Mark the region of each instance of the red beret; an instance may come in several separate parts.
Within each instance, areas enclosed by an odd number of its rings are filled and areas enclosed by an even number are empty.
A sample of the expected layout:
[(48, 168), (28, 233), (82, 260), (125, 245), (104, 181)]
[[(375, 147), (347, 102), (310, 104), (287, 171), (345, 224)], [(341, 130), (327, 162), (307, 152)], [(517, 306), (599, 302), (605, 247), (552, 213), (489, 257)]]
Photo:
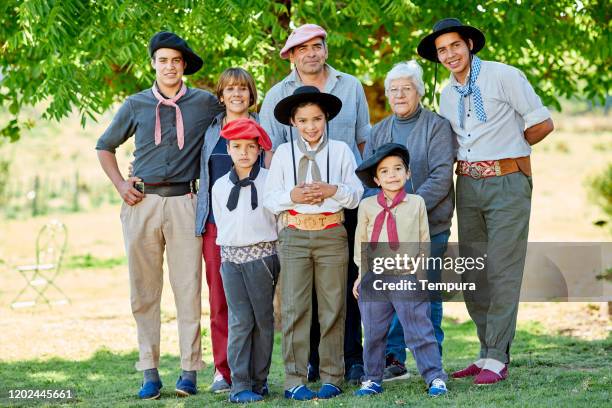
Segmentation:
[(272, 143), (266, 131), (255, 121), (249, 118), (241, 118), (232, 121), (225, 125), (219, 134), (227, 140), (250, 139), (257, 139), (258, 144), (266, 151), (271, 150), (272, 146)]

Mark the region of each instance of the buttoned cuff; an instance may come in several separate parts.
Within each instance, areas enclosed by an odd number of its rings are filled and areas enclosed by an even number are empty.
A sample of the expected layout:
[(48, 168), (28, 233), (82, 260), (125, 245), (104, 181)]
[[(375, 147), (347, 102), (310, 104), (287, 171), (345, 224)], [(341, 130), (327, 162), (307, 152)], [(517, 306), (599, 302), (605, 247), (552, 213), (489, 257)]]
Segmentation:
[(342, 184), (337, 184), (337, 190), (336, 192), (331, 198), (339, 202), (340, 202), (346, 197), (347, 193), (347, 187)]
[(278, 202), (281, 206), (285, 207), (289, 207), (295, 204), (292, 200), (290, 195), (292, 191), (287, 191), (279, 195), (279, 199)]

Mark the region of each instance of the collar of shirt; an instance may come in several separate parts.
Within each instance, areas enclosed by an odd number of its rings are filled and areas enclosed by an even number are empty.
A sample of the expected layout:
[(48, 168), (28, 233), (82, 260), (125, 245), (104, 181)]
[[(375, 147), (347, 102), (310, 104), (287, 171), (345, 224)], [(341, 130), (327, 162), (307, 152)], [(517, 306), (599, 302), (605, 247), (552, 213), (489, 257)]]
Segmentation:
[[(410, 194), (408, 192), (402, 200), (402, 202), (407, 202), (409, 199)], [(390, 204), (390, 202), (389, 198), (385, 195), (385, 197), (387, 201), (388, 204)], [(379, 203), (375, 200), (374, 200), (378, 206), (382, 208)]]
[[(339, 71), (335, 70), (333, 67), (326, 63), (325, 68), (329, 74), (325, 86), (325, 92), (330, 93), (342, 75)], [(293, 69), (289, 75), (286, 80), (287, 83), (297, 84), (299, 86), (303, 85), (303, 84), (296, 69)]]
[[(155, 88), (164, 99), (171, 99), (171, 97), (166, 96), (161, 90), (158, 85), (156, 81), (154, 83)], [(185, 96), (189, 93), (190, 89), (185, 83), (186, 91)], [(177, 94), (180, 90), (180, 87), (177, 91)], [(152, 91), (151, 90), (151, 95), (153, 95)], [(180, 102), (180, 99), (179, 100)], [(177, 102), (178, 104), (178, 101)]]
[[(450, 74), (449, 82), (451, 86), (457, 86), (461, 87), (466, 85), (470, 74), (471, 72), (471, 68), (470, 68), (465, 78), (465, 83), (463, 84), (461, 83), (457, 80), (452, 72)], [(481, 74), (482, 74), (483, 68), (485, 64), (481, 64), (480, 74)], [(477, 79), (478, 82), (478, 79), (482, 76), (479, 75)], [(485, 59), (480, 61), (485, 62)]]
[(299, 136), (305, 144), (307, 148), (307, 150), (312, 151), (316, 151), (323, 141), (323, 137), (321, 137), (314, 147), (311, 147), (308, 141), (306, 141), (301, 135)]

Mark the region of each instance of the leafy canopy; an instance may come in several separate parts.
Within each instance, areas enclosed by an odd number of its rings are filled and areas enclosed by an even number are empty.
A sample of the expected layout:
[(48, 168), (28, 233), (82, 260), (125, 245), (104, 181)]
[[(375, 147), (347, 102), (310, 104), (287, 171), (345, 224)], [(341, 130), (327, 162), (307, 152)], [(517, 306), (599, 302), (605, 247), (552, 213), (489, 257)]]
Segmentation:
[[(546, 1), (542, 0), (451, 0), (447, 1), (405, 0), (298, 1), (230, 0), (159, 0), (154, 2), (133, 0), (4, 0), (0, 4), (0, 104), (14, 116), (8, 124), (0, 124), (0, 134), (15, 140), (19, 138), (20, 129), (29, 124), (18, 119), (21, 108), (47, 100), (44, 118), (58, 120), (77, 109), (84, 124), (87, 119), (94, 119), (121, 98), (151, 85), (154, 78), (147, 52), (148, 39), (158, 30), (171, 30), (184, 37), (205, 61), (204, 68), (189, 79), (191, 85), (212, 88), (219, 74), (229, 66), (243, 66), (253, 74), (261, 91), (265, 91), (289, 72), (289, 64), (277, 55), (291, 28), (306, 22), (315, 22), (328, 30), (329, 61), (334, 67), (357, 76), (367, 85), (378, 84), (395, 62), (416, 58), (424, 65), (428, 98), (433, 80), (434, 64), (418, 59), (415, 46), (439, 18), (454, 16), (484, 31), (487, 41), (481, 57), (511, 64), (523, 70), (545, 102), (559, 108), (558, 97), (604, 98), (610, 91), (610, 8), (607, 0)], [(442, 67), (438, 74), (438, 85), (449, 75)]]

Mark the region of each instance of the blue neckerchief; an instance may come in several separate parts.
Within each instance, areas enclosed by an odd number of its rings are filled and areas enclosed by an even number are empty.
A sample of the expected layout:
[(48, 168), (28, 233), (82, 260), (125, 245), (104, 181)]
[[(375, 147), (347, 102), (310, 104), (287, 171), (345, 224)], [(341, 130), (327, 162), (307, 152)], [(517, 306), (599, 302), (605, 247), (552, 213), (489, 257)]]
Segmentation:
[(458, 103), (458, 116), (461, 129), (464, 129), (464, 103), (463, 99), (473, 93), (474, 107), (477, 119), (483, 123), (487, 121), (487, 116), (485, 111), (480, 88), (475, 84), (480, 71), (482, 61), (477, 56), (473, 56), (470, 72), (466, 85), (462, 86), (452, 85), (453, 88), (460, 96)]

